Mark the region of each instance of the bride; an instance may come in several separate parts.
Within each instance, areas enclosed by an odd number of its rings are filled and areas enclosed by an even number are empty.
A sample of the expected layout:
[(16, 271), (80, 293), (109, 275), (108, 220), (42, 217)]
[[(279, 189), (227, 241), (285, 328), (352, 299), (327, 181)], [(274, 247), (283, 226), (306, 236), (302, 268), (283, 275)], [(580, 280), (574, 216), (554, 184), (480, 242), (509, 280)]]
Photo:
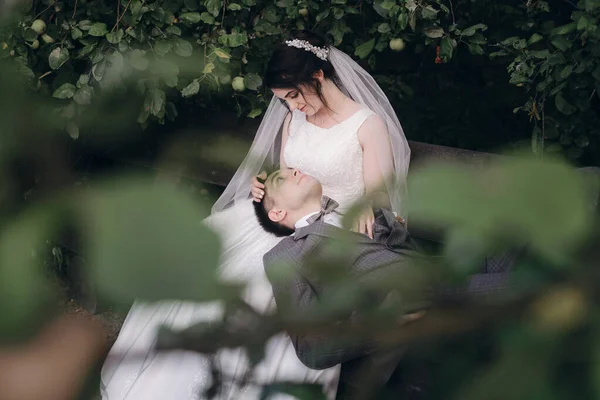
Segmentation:
[[(251, 198), (260, 202), (263, 186), (254, 178), (265, 163), (297, 168), (318, 179), (323, 185), (324, 194), (336, 200), (342, 212), (366, 194), (375, 196), (381, 194), (396, 213), (402, 214), (410, 151), (398, 119), (388, 100), (372, 77), (346, 54), (326, 44), (322, 38), (310, 32), (299, 32), (275, 49), (266, 71), (265, 84), (274, 94), (248, 155), (221, 196), (212, 208), (212, 214), (205, 222), (221, 236), (223, 248), (220, 271), (223, 280), (244, 282), (246, 286), (245, 300), (261, 313), (272, 312), (274, 305), (272, 291), (263, 269), (262, 258), (280, 239), (263, 231), (255, 218)], [(212, 382), (209, 357), (184, 351), (158, 353), (153, 350), (157, 329), (162, 325), (177, 329), (187, 327), (196, 322), (214, 320), (222, 311), (219, 304), (195, 304), (178, 301), (164, 301), (157, 304), (136, 303), (131, 309), (102, 369), (101, 390), (103, 400), (199, 399)], [(329, 399), (335, 398), (340, 366), (318, 371), (309, 369), (300, 362), (288, 337), (281, 334), (271, 338), (266, 346), (265, 357), (254, 369), (248, 384), (239, 384), (249, 364), (246, 354), (240, 349), (221, 350), (214, 358), (226, 378), (218, 399), (260, 399), (262, 385), (278, 381), (319, 384)], [(372, 237), (373, 210), (368, 208), (357, 220), (353, 229)]]

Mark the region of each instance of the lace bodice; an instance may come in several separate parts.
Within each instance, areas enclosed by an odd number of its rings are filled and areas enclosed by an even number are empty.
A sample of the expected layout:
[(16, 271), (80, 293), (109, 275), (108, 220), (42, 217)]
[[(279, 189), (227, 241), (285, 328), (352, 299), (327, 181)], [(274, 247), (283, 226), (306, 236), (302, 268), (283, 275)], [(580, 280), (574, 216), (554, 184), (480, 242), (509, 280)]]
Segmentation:
[(342, 122), (330, 128), (322, 128), (308, 122), (305, 115), (297, 110), (293, 112), (289, 130), (289, 135), (283, 154), (286, 165), (291, 168), (297, 168), (303, 172), (314, 177), (320, 181), (323, 186), (323, 194), (336, 200), (340, 205), (341, 210), (347, 209), (364, 194), (365, 188), (363, 177), (363, 151), (358, 139), (358, 131), (366, 119), (375, 114), (371, 110), (363, 108)]

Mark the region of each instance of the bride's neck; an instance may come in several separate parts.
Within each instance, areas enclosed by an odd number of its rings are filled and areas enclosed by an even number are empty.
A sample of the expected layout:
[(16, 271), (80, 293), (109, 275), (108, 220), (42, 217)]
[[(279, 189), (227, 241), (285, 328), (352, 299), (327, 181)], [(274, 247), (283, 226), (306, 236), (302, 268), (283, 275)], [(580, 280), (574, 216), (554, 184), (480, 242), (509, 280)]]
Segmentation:
[(323, 89), (322, 93), (328, 107), (324, 107), (317, 113), (319, 114), (324, 113), (321, 115), (333, 114), (331, 115), (339, 114), (348, 98), (337, 86), (333, 81), (329, 80), (325, 80), (322, 85)]

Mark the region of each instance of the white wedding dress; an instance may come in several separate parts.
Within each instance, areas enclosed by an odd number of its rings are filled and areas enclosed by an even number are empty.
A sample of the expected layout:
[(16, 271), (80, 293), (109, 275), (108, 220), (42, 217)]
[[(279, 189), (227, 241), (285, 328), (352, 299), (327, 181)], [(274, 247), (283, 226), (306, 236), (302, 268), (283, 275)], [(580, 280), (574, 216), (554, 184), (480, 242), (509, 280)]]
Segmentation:
[[(165, 301), (157, 304), (136, 303), (131, 309), (102, 369), (101, 391), (103, 400), (176, 400), (201, 399), (203, 391), (211, 385), (211, 373), (207, 357), (197, 353), (181, 351), (156, 353), (152, 350), (158, 327), (163, 325), (175, 328), (185, 328), (196, 322), (212, 320), (221, 314), (219, 304), (199, 304), (177, 301)], [(364, 194), (362, 147), (358, 140), (357, 130), (374, 112), (364, 108), (332, 128), (320, 128), (306, 121), (306, 116), (299, 112), (293, 112), (288, 139), (283, 155), (287, 165), (315, 177), (322, 183), (324, 194), (336, 200), (342, 213)], [(211, 215), (205, 222), (221, 235), (224, 250), (220, 270), (223, 279), (247, 283), (246, 300), (260, 312), (272, 312), (275, 306), (271, 287), (264, 273), (262, 257), (281, 239), (267, 233), (260, 227), (254, 215), (253, 207), (250, 200)], [(268, 341), (264, 360), (255, 368), (252, 380), (260, 384), (281, 381), (321, 384), (329, 399), (334, 399), (339, 375), (339, 366), (321, 371), (311, 370), (300, 362), (287, 335), (279, 334)], [(240, 378), (248, 363), (244, 352), (234, 349), (222, 351), (215, 356), (225, 377)], [(260, 399), (260, 388), (256, 385), (239, 386), (225, 378), (225, 389), (219, 395), (219, 399)], [(289, 399), (293, 397), (281, 395), (276, 399)]]

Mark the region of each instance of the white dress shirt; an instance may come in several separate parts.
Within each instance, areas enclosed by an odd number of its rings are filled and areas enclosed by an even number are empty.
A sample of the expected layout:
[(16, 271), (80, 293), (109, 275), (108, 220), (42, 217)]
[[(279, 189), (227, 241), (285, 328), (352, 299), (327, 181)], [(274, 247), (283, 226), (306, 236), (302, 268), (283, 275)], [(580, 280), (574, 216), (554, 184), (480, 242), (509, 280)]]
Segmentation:
[[(337, 227), (342, 228), (342, 215), (334, 211), (324, 215), (323, 222), (324, 222)], [(320, 212), (313, 212), (303, 217), (295, 223), (295, 230), (309, 225), (308, 219), (314, 215)]]

